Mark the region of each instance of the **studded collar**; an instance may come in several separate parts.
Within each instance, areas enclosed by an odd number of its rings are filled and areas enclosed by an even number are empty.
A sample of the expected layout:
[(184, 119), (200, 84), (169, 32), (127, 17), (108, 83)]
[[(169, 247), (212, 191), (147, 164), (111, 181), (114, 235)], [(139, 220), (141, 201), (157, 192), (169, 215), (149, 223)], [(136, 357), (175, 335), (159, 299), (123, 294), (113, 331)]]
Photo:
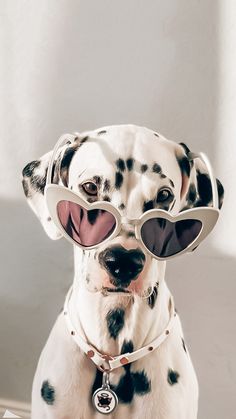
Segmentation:
[(170, 305), (169, 309), (170, 315), (168, 323), (165, 328), (163, 332), (150, 343), (133, 352), (128, 352), (122, 355), (112, 356), (108, 354), (103, 354), (98, 351), (93, 345), (87, 342), (85, 338), (82, 338), (82, 330), (79, 332), (74, 326), (70, 317), (69, 308), (69, 303), (73, 289), (72, 285), (67, 294), (64, 305), (64, 310), (63, 312), (67, 327), (71, 336), (75, 342), (86, 355), (92, 360), (99, 370), (109, 372), (117, 368), (135, 361), (147, 355), (155, 350), (163, 343), (170, 333), (173, 327), (174, 322), (176, 315), (174, 308), (174, 303), (172, 295), (170, 298)]

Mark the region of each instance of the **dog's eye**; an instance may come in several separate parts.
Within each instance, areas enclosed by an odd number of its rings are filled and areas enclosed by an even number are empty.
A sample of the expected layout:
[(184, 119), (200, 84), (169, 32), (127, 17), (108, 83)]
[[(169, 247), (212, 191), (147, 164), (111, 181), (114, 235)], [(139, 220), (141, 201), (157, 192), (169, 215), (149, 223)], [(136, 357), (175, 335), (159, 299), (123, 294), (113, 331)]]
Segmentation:
[(97, 195), (98, 190), (97, 189), (97, 185), (95, 183), (91, 182), (87, 182), (83, 184), (82, 183), (82, 188), (88, 195), (92, 196)]
[(157, 202), (163, 202), (169, 199), (172, 195), (171, 191), (168, 189), (163, 189), (159, 191), (157, 197)]

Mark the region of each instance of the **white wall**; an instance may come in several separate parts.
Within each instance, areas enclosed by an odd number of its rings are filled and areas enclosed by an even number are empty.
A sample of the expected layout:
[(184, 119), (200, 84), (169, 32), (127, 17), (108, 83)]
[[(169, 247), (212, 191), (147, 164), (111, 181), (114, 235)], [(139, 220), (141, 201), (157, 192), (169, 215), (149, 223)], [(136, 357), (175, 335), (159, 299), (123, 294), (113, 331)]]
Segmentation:
[(216, 0), (146, 1), (135, 0), (114, 2), (108, 0), (56, 1), (2, 0), (1, 5), (1, 39), (2, 53), (1, 74), (2, 86), (1, 141), (3, 145), (1, 153), (1, 164), (4, 169), (4, 181), (0, 183), (0, 190), (3, 196), (22, 199), (22, 193), (16, 178), (24, 163), (48, 150), (62, 132), (75, 129), (81, 130), (105, 124), (131, 122), (155, 127), (172, 139), (184, 140), (197, 149), (202, 148), (213, 156), (217, 141), (215, 127), (218, 102), (218, 76), (219, 68), (218, 45), (218, 4)]
[[(215, 233), (214, 238), (215, 247), (222, 252), (235, 257), (236, 253), (236, 217), (232, 216), (236, 205), (236, 177), (235, 173), (236, 165), (236, 120), (235, 116), (236, 102), (236, 2), (231, 0), (219, 3), (219, 41), (218, 45), (219, 57), (219, 71), (218, 102), (218, 116), (216, 121), (217, 131), (217, 139), (216, 158), (215, 165), (219, 174), (224, 180), (226, 192), (226, 196), (223, 213), (218, 228)], [(225, 220), (228, 220), (226, 224)]]
[(234, 1), (200, 0), (121, 0), (117, 2), (106, 0), (49, 0), (3, 0), (0, 4), (1, 86), (0, 141), (1, 245), (1, 284), (0, 319), (0, 397), (29, 400), (32, 376), (38, 356), (56, 316), (62, 305), (65, 292), (72, 279), (72, 249), (62, 241), (56, 243), (48, 240), (36, 219), (27, 207), (21, 190), (20, 173), (24, 165), (50, 149), (61, 133), (92, 128), (114, 123), (135, 123), (156, 129), (171, 139), (186, 142), (192, 150), (204, 150), (213, 162), (217, 173), (226, 188), (226, 198), (220, 221), (214, 234), (191, 259), (185, 258), (170, 263), (167, 273), (169, 284), (176, 298), (200, 381), (200, 419), (233, 419), (234, 415), (232, 390), (235, 385), (236, 367), (234, 359), (235, 338), (232, 334), (235, 311), (234, 297), (235, 289), (235, 218), (232, 211), (236, 203), (234, 167), (236, 163), (235, 142), (235, 65), (236, 14)]

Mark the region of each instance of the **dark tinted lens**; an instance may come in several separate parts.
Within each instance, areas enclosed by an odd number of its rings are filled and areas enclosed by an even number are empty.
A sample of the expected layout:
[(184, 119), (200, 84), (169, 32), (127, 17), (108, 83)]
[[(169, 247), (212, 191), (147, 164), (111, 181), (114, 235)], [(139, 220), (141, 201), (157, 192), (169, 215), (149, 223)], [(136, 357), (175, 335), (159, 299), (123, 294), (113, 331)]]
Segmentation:
[(111, 235), (114, 230), (116, 223), (115, 217), (110, 213), (104, 210), (99, 209), (87, 210), (75, 203), (63, 200), (58, 203), (57, 210), (59, 219), (63, 227), (69, 236), (78, 243), (84, 246), (92, 246), (101, 242)]
[(200, 232), (202, 227), (202, 223), (198, 220), (193, 220), (189, 219), (178, 221), (174, 223), (162, 218), (154, 218), (146, 221), (143, 225), (141, 229), (141, 233), (142, 239), (147, 248), (155, 255), (159, 257), (167, 257), (171, 256), (180, 252), (186, 248), (196, 239)]

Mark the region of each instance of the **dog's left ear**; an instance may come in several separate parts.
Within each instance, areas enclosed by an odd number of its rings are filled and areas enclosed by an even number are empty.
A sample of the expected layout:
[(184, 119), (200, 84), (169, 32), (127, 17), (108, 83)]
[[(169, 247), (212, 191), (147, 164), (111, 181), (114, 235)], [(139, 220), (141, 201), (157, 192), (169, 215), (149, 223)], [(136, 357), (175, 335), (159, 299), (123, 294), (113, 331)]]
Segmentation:
[[(47, 234), (51, 239), (56, 240), (62, 237), (60, 232), (51, 219), (49, 212), (47, 208), (44, 193), (49, 162), (52, 155), (52, 150), (38, 159), (32, 161), (25, 166), (22, 172), (22, 183), (23, 189), (29, 205), (40, 221), (43, 227)], [(54, 174), (53, 177), (58, 179), (58, 174), (57, 165), (54, 164), (53, 171)]]
[[(181, 211), (191, 208), (195, 207), (206, 206), (212, 206), (212, 191), (210, 178), (206, 168), (204, 164), (201, 159), (197, 158), (192, 161), (189, 157), (190, 150), (187, 145), (183, 143), (179, 143), (177, 147), (176, 156), (181, 172), (182, 177), (181, 200)], [(224, 194), (224, 189), (219, 179), (216, 179), (219, 199), (219, 210), (222, 206)]]
[[(53, 151), (50, 151), (38, 159), (32, 161), (25, 166), (22, 172), (22, 182), (24, 193), (31, 208), (38, 218), (47, 234), (51, 239), (56, 240), (61, 238), (62, 234), (56, 226), (51, 218), (47, 207), (44, 193), (46, 184), (46, 180), (49, 163), (52, 157)], [(70, 146), (66, 144), (58, 148), (58, 152), (54, 160), (52, 170), (52, 182), (61, 185), (68, 186), (69, 168), (71, 161), (75, 153), (81, 145), (82, 143), (86, 141), (86, 136), (82, 139), (76, 135), (66, 134), (63, 136), (74, 139)]]

